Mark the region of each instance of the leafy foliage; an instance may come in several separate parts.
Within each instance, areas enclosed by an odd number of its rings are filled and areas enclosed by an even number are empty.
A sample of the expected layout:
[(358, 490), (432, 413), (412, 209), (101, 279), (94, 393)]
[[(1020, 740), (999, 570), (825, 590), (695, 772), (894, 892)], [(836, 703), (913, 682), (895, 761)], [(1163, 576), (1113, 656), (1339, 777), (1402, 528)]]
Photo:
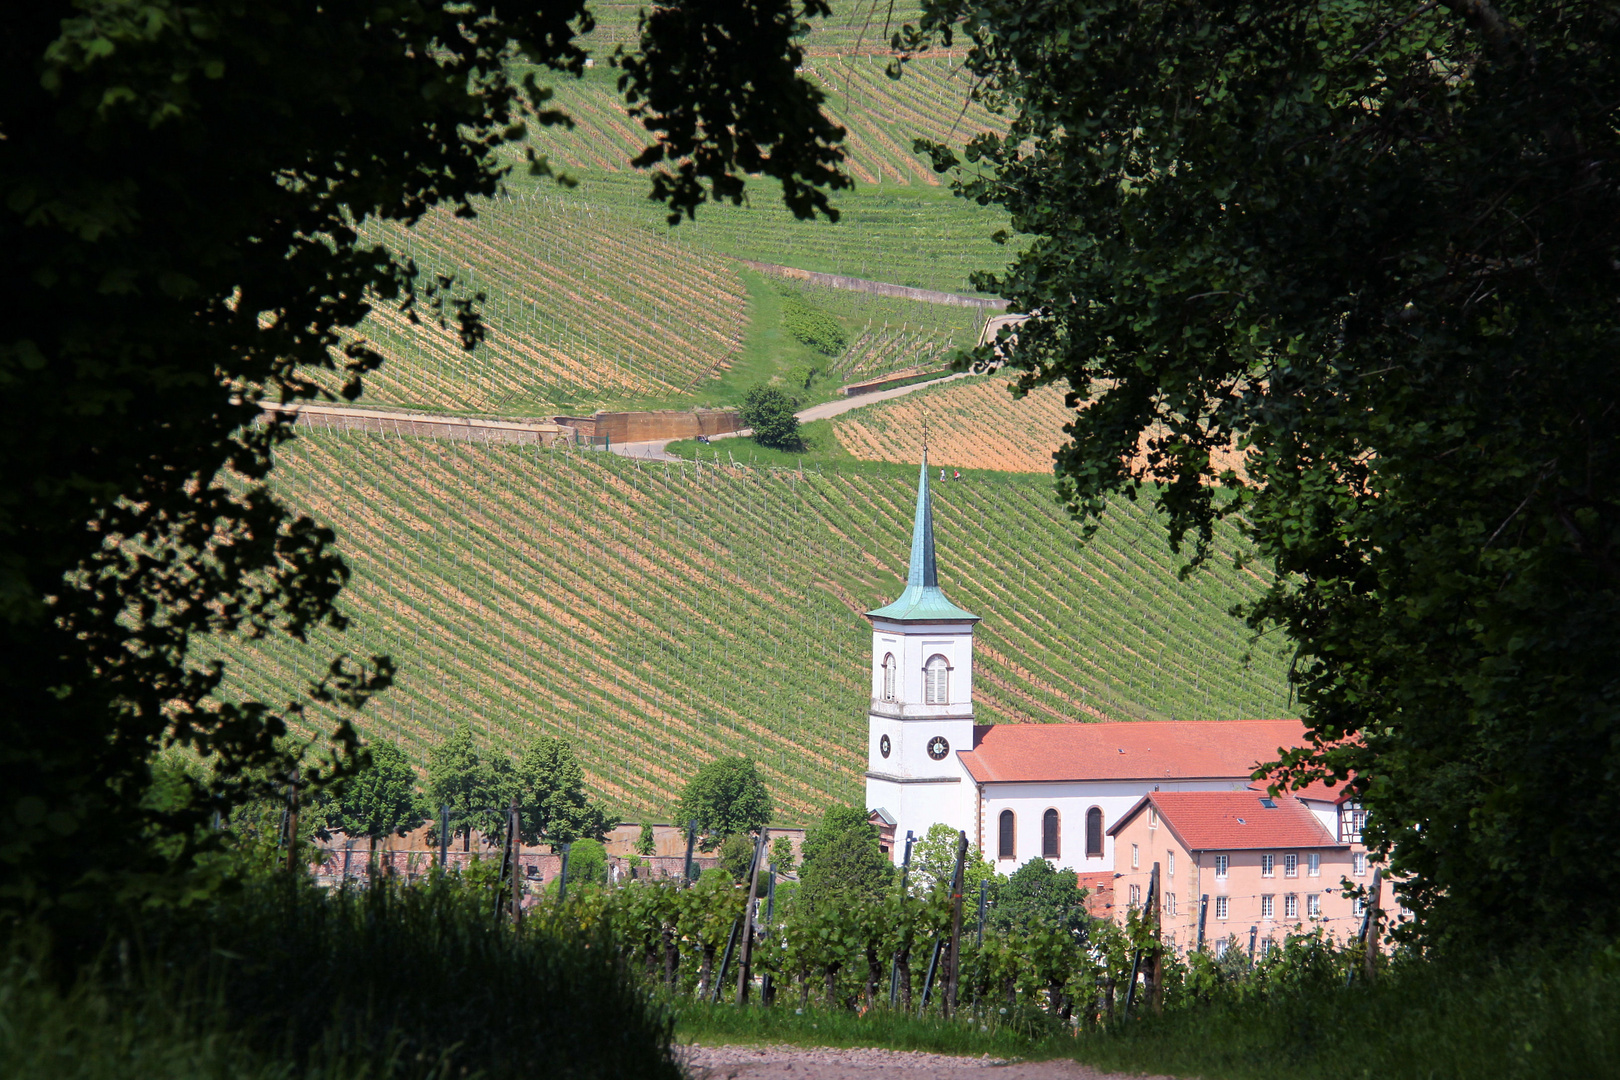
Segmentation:
[(1045, 858), (1032, 858), (1013, 872), (998, 890), (992, 925), (1013, 934), (1027, 933), (1039, 926), (1052, 927), (1068, 933), (1079, 933), (1090, 921), (1084, 905), (1085, 892), (1079, 887), (1077, 872), (1071, 869), (1057, 870)]
[(795, 861), (791, 838), (785, 835), (777, 835), (771, 842), (769, 857), (770, 863), (774, 865), (778, 872), (793, 872)]
[(643, 823), (635, 843), (635, 852), (642, 856), (652, 856), (655, 852), (656, 846), (653, 827), (651, 823)]
[(807, 831), (801, 850), (803, 862), (798, 900), (807, 905), (857, 905), (877, 899), (894, 876), (893, 866), (881, 850), (876, 827), (869, 822), (865, 811), (852, 806), (834, 805)]
[[(1282, 629), (1298, 649), (1291, 674), (1316, 744), (1283, 760), (1282, 779), (1346, 778), (1371, 813), (1367, 839), (1391, 859), (1402, 899), (1418, 918), (1405, 932), (1433, 945), (1536, 939), (1620, 928), (1620, 865), (1612, 857), (1620, 806), (1612, 776), (1620, 764), (1620, 570), (1620, 369), (1614, 364), (1620, 212), (1620, 124), (1620, 12), (1600, 5), (1468, 2), (1185, 5), (1089, 0), (1030, 5), (1004, 0), (934, 0), (901, 44), (969, 38), (968, 66), (1012, 123), (969, 144), (958, 193), (1002, 206), (1032, 243), (1005, 274), (979, 280), (1034, 316), (1002, 343), (1025, 389), (1058, 382), (1078, 409), (1057, 466), (1070, 510), (1094, 520), (1109, 493), (1150, 494), (1202, 556), (1219, 517), (1238, 515), (1279, 576), (1265, 597), (1242, 610), (1255, 630)], [(1218, 468), (1211, 458), (1234, 444), (1246, 451), (1242, 470)], [(947, 147), (932, 147), (937, 169), (961, 164)]]
[(679, 814), (683, 821), (696, 821), (700, 830), (709, 837), (724, 837), (756, 830), (769, 822), (773, 810), (772, 801), (752, 759), (744, 757), (726, 757), (713, 760), (704, 765), (683, 790)]
[(794, 413), (798, 402), (781, 390), (765, 384), (759, 384), (749, 389), (739, 410), (740, 421), (746, 426), (752, 428), (755, 441), (768, 448), (790, 451), (797, 449), (802, 444), (798, 433), (799, 422)]
[[(188, 660), (198, 639), (212, 635), (307, 637), (348, 623), (336, 600), (349, 575), (330, 529), (282, 504), (263, 484), (288, 425), (261, 422), (260, 402), (291, 403), (320, 394), (311, 372), (331, 371), (352, 399), (382, 358), (352, 332), (375, 305), (394, 305), (403, 319), (437, 321), (470, 347), (482, 336), (478, 297), (444, 277), (420, 282), (412, 261), (359, 238), (366, 221), (413, 222), (437, 205), (471, 213), (471, 198), (494, 194), (509, 167), (496, 148), (565, 119), (541, 78), (581, 75), (587, 58), (578, 36), (594, 24), (580, 0), (511, 7), (489, 3), (250, 6), (206, 0), (189, 3), (6, 6), (0, 20), (9, 62), (0, 69), (0, 130), (5, 131), (0, 238), (12, 273), (0, 335), (0, 381), (27, 422), (0, 436), (0, 469), (11, 481), (0, 495), (0, 681), (7, 703), (0, 767), (10, 779), (0, 810), (0, 903), (35, 907), (65, 895), (101, 902), (111, 881), (154, 896), (168, 887), (167, 862), (143, 844), (154, 829), (184, 840), (179, 866), (212, 841), (200, 824), (298, 773), (308, 788), (353, 768), (354, 734), (344, 724), (306, 761), (276, 743), (315, 701), (357, 709), (392, 680), (387, 656), (323, 658), (299, 695), (218, 696), (225, 669)], [(654, 181), (655, 194), (689, 216), (707, 184), (737, 200), (748, 172), (777, 178), (795, 214), (830, 212), (822, 187), (840, 186), (838, 131), (818, 110), (819, 92), (799, 75), (796, 8), (779, 0), (665, 6), (645, 24), (622, 84), (655, 141), (647, 156), (677, 170)], [(142, 804), (151, 753), (173, 744), (212, 758), (208, 789), (169, 813)], [(530, 172), (546, 174), (545, 158), (530, 148)]]
[(792, 337), (823, 355), (833, 359), (840, 356), (848, 349), (848, 340), (843, 328), (836, 319), (805, 299), (799, 291), (783, 289), (781, 311), (784, 327)]
[(368, 758), (355, 775), (340, 782), (325, 814), (327, 827), (340, 830), (352, 837), (364, 836), (376, 841), (390, 834), (402, 836), (419, 825), (431, 812), (417, 791), (417, 776), (400, 747), (393, 742), (375, 742), (366, 747)]
[(749, 870), (753, 862), (755, 847), (755, 840), (746, 834), (733, 834), (722, 841), (719, 848), (720, 867), (735, 881), (741, 883), (747, 881)]
[[(959, 832), (944, 823), (934, 823), (913, 846), (910, 874), (912, 891), (923, 893), (938, 887), (949, 888), (954, 874)], [(995, 869), (979, 849), (970, 844), (965, 859), (963, 880), (964, 896), (977, 898), (981, 882), (996, 883), (998, 876)]]
[(599, 840), (618, 823), (605, 809), (586, 795), (584, 770), (567, 742), (551, 736), (540, 736), (526, 746), (519, 759), (515, 773), (521, 832), (525, 843), (576, 841), (582, 838)]
[(516, 795), (516, 784), (510, 764), (503, 759), (485, 760), (474, 747), (470, 725), (458, 724), (444, 741), (433, 749), (428, 762), (428, 789), (433, 812), (437, 815), (442, 807), (449, 807), (449, 833), (469, 844), (473, 831), (492, 836), (504, 826), (508, 803)]

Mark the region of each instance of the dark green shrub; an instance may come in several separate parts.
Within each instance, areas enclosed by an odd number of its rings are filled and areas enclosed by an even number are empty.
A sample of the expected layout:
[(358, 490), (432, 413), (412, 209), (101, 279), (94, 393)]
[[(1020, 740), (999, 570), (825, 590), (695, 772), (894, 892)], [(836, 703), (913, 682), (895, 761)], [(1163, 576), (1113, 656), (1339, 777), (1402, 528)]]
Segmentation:
[(798, 292), (784, 291), (782, 295), (782, 317), (784, 327), (792, 337), (825, 356), (838, 357), (847, 350), (848, 340), (841, 324), (833, 317), (807, 301)]
[(763, 384), (749, 388), (739, 412), (742, 423), (753, 430), (753, 439), (762, 446), (773, 449), (792, 451), (800, 449), (802, 445), (798, 430), (799, 422), (794, 413), (798, 402), (782, 390)]

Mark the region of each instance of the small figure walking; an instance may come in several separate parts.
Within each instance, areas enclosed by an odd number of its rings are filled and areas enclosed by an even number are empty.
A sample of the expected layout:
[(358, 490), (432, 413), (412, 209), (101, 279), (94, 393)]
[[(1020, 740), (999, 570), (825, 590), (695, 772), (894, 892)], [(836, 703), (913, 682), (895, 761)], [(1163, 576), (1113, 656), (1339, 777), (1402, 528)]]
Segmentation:
[(952, 469), (952, 477), (953, 481), (960, 481), (960, 475), (959, 470)]
[(940, 482), (944, 482), (946, 479), (946, 471), (942, 466), (939, 477)]

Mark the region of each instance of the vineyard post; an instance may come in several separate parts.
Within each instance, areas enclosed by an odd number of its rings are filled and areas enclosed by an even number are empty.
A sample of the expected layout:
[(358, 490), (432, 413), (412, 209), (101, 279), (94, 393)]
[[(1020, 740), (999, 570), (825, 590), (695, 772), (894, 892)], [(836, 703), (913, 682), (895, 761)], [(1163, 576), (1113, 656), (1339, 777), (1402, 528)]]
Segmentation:
[(1366, 924), (1363, 934), (1364, 956), (1363, 960), (1365, 981), (1371, 987), (1376, 975), (1376, 963), (1378, 936), (1378, 925), (1380, 917), (1381, 867), (1375, 867), (1366, 912)]
[(510, 841), (512, 848), (512, 910), (514, 927), (521, 926), (523, 919), (522, 897), (523, 893), (523, 879), (520, 862), (521, 852), (521, 835), (518, 804), (515, 797), (510, 802), (509, 812), (510, 820)]
[(558, 904), (561, 905), (565, 899), (568, 876), (568, 866), (571, 849), (571, 842), (564, 842), (561, 846), (561, 862), (559, 876)]
[[(761, 936), (761, 947), (768, 945), (772, 928), (774, 924), (774, 897), (776, 881), (776, 872), (774, 862), (768, 865), (768, 882), (766, 900), (765, 924)], [(761, 995), (761, 1004), (768, 1007), (774, 1004), (774, 988), (771, 974), (768, 970), (762, 978)]]
[(288, 848), (286, 865), (288, 872), (293, 872), (297, 866), (297, 843), (299, 819), (298, 772), (296, 767), (292, 770), (290, 782), (288, 786), (287, 835)]
[(965, 831), (960, 831), (959, 836), (957, 854), (951, 889), (952, 923), (950, 942), (950, 961), (946, 991), (942, 1001), (942, 1010), (945, 1018), (949, 1020), (956, 1005), (959, 982), (963, 879), (965, 868), (965, 859), (968, 843)]
[(1160, 864), (1156, 861), (1153, 866), (1150, 882), (1151, 901), (1149, 914), (1152, 922), (1152, 959), (1149, 970), (1150, 987), (1149, 994), (1150, 1006), (1156, 1014), (1162, 1012), (1163, 998), (1162, 897), (1160, 873)]
[(1197, 950), (1202, 952), (1205, 942), (1205, 932), (1209, 898), (1207, 894), (1202, 894), (1200, 902), (1197, 936)]
[(696, 819), (691, 819), (688, 825), (683, 876), (684, 883), (689, 886), (692, 882), (692, 863), (697, 823)]
[(759, 870), (763, 859), (768, 829), (761, 825), (756, 844), (756, 848), (749, 872), (749, 890), (743, 917), (742, 949), (739, 964), (736, 1004), (742, 1006), (748, 1004), (754, 925), (754, 908), (758, 893)]
[(902, 954), (909, 949), (909, 931), (905, 925), (904, 910), (907, 897), (907, 881), (914, 837), (913, 831), (908, 830), (905, 839), (905, 846), (900, 883), (900, 916), (899, 920), (902, 930), (902, 940), (898, 943), (893, 959), (891, 968), (890, 1007), (894, 1007), (897, 1002), (899, 986), (899, 965)]

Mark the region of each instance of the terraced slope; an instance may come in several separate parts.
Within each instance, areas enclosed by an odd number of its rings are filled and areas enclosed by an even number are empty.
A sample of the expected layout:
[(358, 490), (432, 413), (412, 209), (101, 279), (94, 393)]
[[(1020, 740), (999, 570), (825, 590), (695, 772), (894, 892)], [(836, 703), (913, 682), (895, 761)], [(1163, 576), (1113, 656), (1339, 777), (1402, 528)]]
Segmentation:
[[(668, 814), (680, 785), (704, 759), (741, 751), (759, 759), (786, 818), (803, 820), (834, 800), (860, 797), (869, 630), (860, 612), (893, 598), (906, 562), (915, 469), (870, 464), (826, 473), (640, 464), (604, 454), (364, 436), (306, 435), (284, 450), (274, 480), (293, 502), (335, 527), (356, 573), (345, 600), (357, 620), (343, 647), (392, 654), (400, 664), (399, 686), (366, 714), (363, 730), (401, 738), (419, 757), (458, 720), (468, 719), (491, 747), (507, 751), (536, 731), (563, 734), (579, 746), (595, 786), (626, 813)], [(1260, 579), (1221, 568), (1183, 583), (1144, 509), (1126, 505), (1084, 552), (1052, 499), (1049, 479), (1011, 477), (937, 487), (935, 507), (943, 582), (954, 600), (980, 615), (978, 708), (985, 721), (1057, 721), (1083, 717), (1212, 719), (1285, 713), (1281, 661), (1269, 655), (1244, 668), (1247, 635), (1223, 613), (1231, 602), (1260, 588)], [(306, 649), (226, 641), (234, 685), (277, 699), (315, 673), (334, 640)]]
[(921, 452), (923, 424), (927, 425), (930, 458), (944, 466), (1052, 474), (1054, 451), (1064, 442), (1063, 426), (1074, 414), (1064, 406), (1063, 391), (1054, 387), (1042, 388), (1014, 401), (1004, 377), (990, 376), (954, 381), (843, 414), (832, 421), (836, 440), (855, 457), (867, 460), (902, 462), (917, 460)]

